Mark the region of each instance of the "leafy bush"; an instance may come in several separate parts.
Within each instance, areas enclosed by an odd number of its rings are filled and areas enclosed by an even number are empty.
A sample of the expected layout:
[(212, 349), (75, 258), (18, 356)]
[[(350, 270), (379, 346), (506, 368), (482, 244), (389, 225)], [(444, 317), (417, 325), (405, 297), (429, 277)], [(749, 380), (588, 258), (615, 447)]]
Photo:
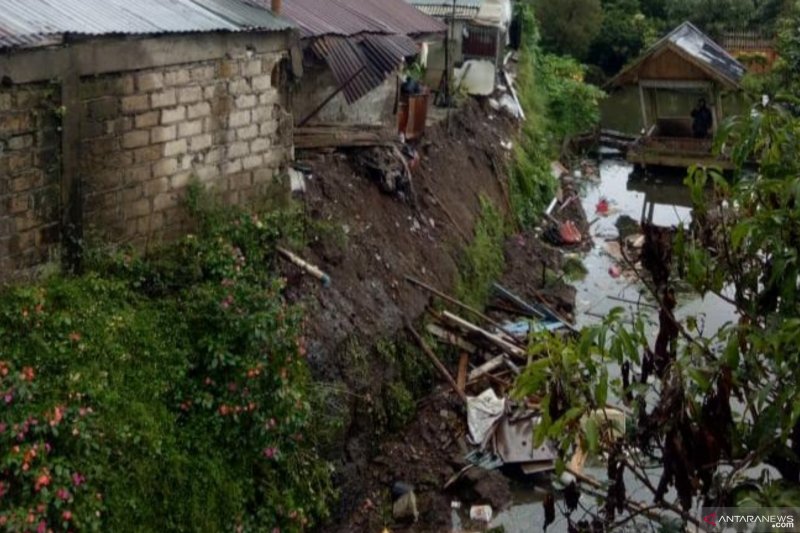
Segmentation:
[(505, 223), (499, 210), (486, 198), (482, 196), (480, 200), (481, 204), (481, 213), (475, 229), (475, 236), (471, 244), (467, 247), (457, 281), (456, 292), (459, 299), (478, 308), (482, 308), (488, 297), (491, 285), (502, 273), (504, 265), (503, 245), (506, 233)]
[(0, 385), (12, 408), (0, 412), (0, 442), (0, 518), (11, 531), (31, 530), (44, 521), (43, 530), (182, 531), (263, 530), (299, 531), (325, 518), (332, 495), (328, 466), (317, 458), (309, 436), (308, 375), (305, 363), (300, 313), (281, 298), (282, 282), (271, 274), (273, 243), (296, 225), (296, 217), (280, 213), (263, 218), (237, 210), (228, 215), (207, 217), (198, 235), (188, 237), (151, 259), (134, 259), (124, 253), (101, 261), (103, 277), (94, 272), (75, 279), (52, 278), (37, 286), (14, 288), (0, 297), (0, 335), (4, 340), (2, 356), (7, 373)]

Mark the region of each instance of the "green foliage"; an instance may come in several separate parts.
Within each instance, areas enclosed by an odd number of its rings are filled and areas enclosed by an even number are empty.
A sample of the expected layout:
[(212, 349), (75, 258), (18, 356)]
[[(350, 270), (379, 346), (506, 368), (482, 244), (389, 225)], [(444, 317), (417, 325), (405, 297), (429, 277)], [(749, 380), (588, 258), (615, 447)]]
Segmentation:
[[(13, 523), (32, 512), (35, 524), (44, 519), (54, 530), (70, 529), (114, 531), (221, 531), (239, 527), (244, 531), (300, 530), (325, 519), (333, 495), (327, 465), (316, 457), (310, 437), (309, 382), (298, 310), (286, 305), (281, 296), (282, 284), (271, 273), (273, 244), (290, 228), (298, 227), (296, 216), (284, 214), (261, 216), (230, 209), (227, 214), (207, 213), (196, 236), (189, 236), (150, 259), (136, 259), (124, 254), (102, 260), (103, 277), (93, 271), (80, 278), (53, 278), (38, 285), (11, 289), (0, 298), (0, 335), (5, 340), (1, 358), (13, 377), (23, 368), (36, 375), (30, 382), (4, 381), (1, 388), (18, 397), (0, 415), (0, 423), (17, 432), (25, 420), (38, 419), (41, 423), (18, 438), (19, 453), (11, 446), (0, 446), (0, 465), (19, 465), (33, 445), (51, 448), (28, 461), (28, 470), (0, 468), (0, 481), (11, 489), (0, 493), (0, 520)], [(45, 473), (51, 480), (46, 488), (35, 489)], [(14, 434), (0, 431), (0, 440)]]
[(487, 300), (492, 283), (497, 280), (503, 270), (504, 264), (503, 246), (506, 234), (505, 223), (501, 213), (487, 198), (482, 196), (480, 200), (481, 204), (481, 213), (475, 227), (475, 236), (472, 242), (465, 251), (456, 286), (456, 296), (462, 301), (477, 308), (482, 308)]
[[(684, 521), (692, 520), (688, 510), (698, 501), (714, 504), (797, 506), (800, 502), (800, 390), (796, 387), (800, 376), (800, 297), (798, 251), (800, 247), (800, 172), (796, 158), (800, 145), (800, 118), (787, 111), (788, 102), (774, 102), (766, 107), (759, 106), (722, 133), (718, 143), (728, 145), (738, 166), (754, 157), (759, 161), (756, 173), (737, 173), (732, 183), (713, 170), (692, 169), (686, 181), (694, 204), (692, 228), (681, 227), (669, 244), (680, 279), (657, 286), (643, 280), (667, 308), (669, 291), (678, 282), (689, 284), (697, 294), (712, 293), (734, 305), (739, 318), (715, 332), (702, 331), (700, 318), (691, 316), (676, 320), (662, 312), (661, 328), (654, 344), (641, 317), (624, 324), (618, 309), (600, 325), (584, 330), (579, 339), (567, 341), (545, 335), (533, 342), (531, 353), (538, 358), (517, 381), (517, 396), (542, 395), (544, 415), (536, 437), (554, 439), (565, 460), (579, 441), (591, 448), (594, 443), (615, 458), (621, 449), (628, 456), (616, 462), (639, 476), (648, 476), (649, 464), (661, 465), (661, 482), (649, 486), (652, 493), (632, 497), (640, 502), (650, 498), (671, 511), (685, 511)], [(577, 422), (588, 411), (605, 405), (606, 399), (623, 402), (631, 408), (632, 431), (618, 440)], [(624, 484), (611, 483), (607, 497), (610, 503), (626, 497)], [(768, 464), (780, 475), (759, 476)]]
[(600, 30), (603, 19), (603, 10), (600, 0), (561, 0), (556, 2), (547, 0), (537, 0), (534, 5), (542, 33), (542, 43), (550, 52), (569, 55), (582, 60), (588, 51), (590, 44)]
[(518, 4), (522, 20), (524, 41), (521, 48), (517, 82), (519, 99), (527, 118), (522, 124), (521, 133), (514, 148), (514, 159), (509, 177), (511, 202), (517, 222), (525, 228), (538, 223), (542, 211), (552, 198), (557, 184), (551, 172), (551, 160), (558, 158), (558, 149), (564, 139), (592, 128), (599, 119), (599, 101), (603, 93), (598, 89), (583, 82), (584, 69), (574, 60), (544, 53), (540, 50), (538, 27), (531, 8), (526, 4)]
[(587, 61), (598, 66), (608, 75), (612, 75), (620, 70), (626, 64), (637, 56), (647, 43), (648, 35), (652, 30), (651, 23), (640, 11), (639, 0), (604, 0), (603, 5), (604, 15), (601, 29), (593, 41), (588, 54)]

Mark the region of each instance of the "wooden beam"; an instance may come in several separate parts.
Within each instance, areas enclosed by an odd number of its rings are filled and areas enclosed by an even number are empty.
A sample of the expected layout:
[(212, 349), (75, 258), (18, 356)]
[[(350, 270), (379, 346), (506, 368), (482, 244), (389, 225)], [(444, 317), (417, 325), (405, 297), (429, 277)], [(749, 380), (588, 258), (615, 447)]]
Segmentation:
[(450, 373), (419, 334), (410, 323), (406, 323), (406, 328), (411, 334), (416, 341), (423, 352), (429, 359), (442, 376), (450, 385), (465, 404), (466, 402), (466, 394), (460, 389)]

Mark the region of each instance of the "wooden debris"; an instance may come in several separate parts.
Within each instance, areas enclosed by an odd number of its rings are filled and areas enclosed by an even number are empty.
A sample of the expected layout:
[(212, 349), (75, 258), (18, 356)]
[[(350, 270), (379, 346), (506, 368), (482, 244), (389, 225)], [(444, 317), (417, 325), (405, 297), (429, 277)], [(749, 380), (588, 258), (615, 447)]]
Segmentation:
[(450, 373), (433, 352), (424, 340), (410, 323), (406, 323), (406, 328), (411, 334), (418, 344), (424, 353), (431, 361), (440, 373), (458, 395), (465, 404), (466, 402), (466, 394), (460, 389)]
[(453, 314), (445, 310), (442, 315), (446, 320), (467, 330), (479, 334), (493, 344), (509, 354), (524, 359), (528, 359), (525, 350), (501, 337), (492, 333)]
[(491, 359), (485, 363), (471, 371), (468, 376), (468, 381), (471, 382), (476, 380), (491, 372), (504, 365), (505, 361), (507, 360), (507, 356), (504, 354)]
[(276, 247), (276, 250), (283, 256), (291, 262), (309, 274), (317, 279), (326, 287), (330, 286), (331, 281), (330, 276), (315, 266), (309, 263), (290, 251), (280, 247)]
[(298, 127), (294, 131), (294, 144), (296, 149), (308, 149), (354, 147), (385, 146), (391, 146), (397, 141), (391, 131), (381, 126), (358, 124), (329, 123)]
[(458, 388), (461, 392), (465, 392), (467, 381), (467, 374), (469, 362), (469, 354), (463, 351), (460, 355), (458, 371), (457, 378), (457, 384)]
[(457, 347), (469, 353), (475, 353), (476, 347), (459, 336), (435, 324), (428, 324), (425, 329), (436, 338), (446, 343)]

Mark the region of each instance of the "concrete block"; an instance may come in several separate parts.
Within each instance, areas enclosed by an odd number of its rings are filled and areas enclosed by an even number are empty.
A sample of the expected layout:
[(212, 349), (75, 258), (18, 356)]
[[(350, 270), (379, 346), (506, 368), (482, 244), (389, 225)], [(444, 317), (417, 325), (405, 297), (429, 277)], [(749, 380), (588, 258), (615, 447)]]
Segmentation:
[(151, 203), (149, 198), (145, 198), (127, 205), (124, 210), (127, 217), (139, 217), (148, 215), (151, 211)]
[(183, 122), (178, 125), (178, 135), (181, 137), (189, 137), (197, 135), (203, 132), (203, 121), (200, 119), (192, 121)]
[(274, 88), (270, 89), (260, 93), (259, 98), (259, 104), (267, 106), (277, 104), (280, 102), (280, 93)]
[(197, 135), (189, 139), (189, 150), (192, 152), (196, 152), (210, 148), (212, 145), (212, 138), (211, 134), (200, 134), (202, 135)]
[(157, 110), (144, 113), (140, 114), (135, 117), (134, 122), (136, 128), (149, 128), (158, 125), (160, 118), (160, 114)]
[(203, 161), (207, 164), (215, 164), (219, 163), (222, 159), (224, 154), (224, 149), (221, 147), (216, 147), (208, 150), (205, 154)]
[(222, 165), (222, 174), (227, 176), (233, 174), (240, 172), (242, 169), (242, 159), (234, 159), (226, 161)]
[(178, 69), (169, 71), (164, 73), (164, 82), (166, 86), (171, 86), (184, 85), (188, 84), (191, 80), (191, 73), (189, 69), (183, 68)]
[(157, 178), (172, 175), (179, 171), (179, 162), (177, 157), (172, 157), (170, 158), (162, 159), (156, 162), (152, 166), (152, 176)]
[(163, 156), (168, 157), (186, 153), (188, 148), (188, 144), (186, 139), (179, 139), (174, 141), (169, 142), (164, 145), (164, 149)]
[(205, 66), (193, 68), (190, 73), (192, 81), (209, 81), (214, 79), (216, 74), (214, 66)]
[(202, 99), (203, 95), (203, 91), (201, 87), (189, 87), (185, 88), (179, 89), (178, 94), (178, 99), (179, 103), (185, 104), (189, 104), (194, 103)]
[(132, 167), (125, 170), (125, 178), (124, 180), (127, 185), (132, 185), (148, 181), (152, 176), (150, 163), (138, 166)]
[(175, 206), (177, 203), (176, 199), (173, 194), (168, 192), (163, 193), (159, 194), (153, 198), (153, 211), (156, 212), (162, 211), (171, 207)]
[(166, 192), (169, 188), (169, 179), (166, 177), (159, 177), (161, 178), (156, 178), (145, 183), (143, 187), (145, 196), (150, 197), (155, 196), (161, 193)]
[(251, 141), (250, 151), (254, 154), (263, 152), (267, 150), (271, 147), (271, 142), (269, 138), (265, 137), (260, 137)]
[(133, 153), (134, 155), (133, 161), (138, 164), (141, 163), (152, 162), (161, 159), (162, 155), (162, 145), (152, 145), (145, 147), (136, 149)]
[(122, 141), (122, 147), (126, 149), (136, 148), (148, 145), (150, 141), (150, 134), (148, 130), (135, 130), (124, 135)]
[(199, 103), (191, 105), (187, 107), (188, 117), (190, 119), (194, 119), (207, 116), (211, 114), (211, 105), (207, 102), (199, 102)]
[(251, 111), (252, 115), (252, 123), (263, 123), (273, 120), (272, 115), (272, 110), (270, 106), (259, 106)]
[(144, 111), (150, 109), (150, 104), (148, 95), (132, 95), (121, 98), (121, 108), (124, 113), (131, 113)]
[(243, 127), (236, 130), (237, 139), (242, 140), (249, 140), (253, 139), (258, 136), (259, 132), (259, 127), (254, 124), (252, 125)]
[(170, 125), (168, 126), (164, 126), (156, 127), (151, 129), (151, 143), (159, 143), (171, 141), (177, 138), (177, 125)]
[(267, 74), (262, 74), (252, 78), (251, 83), (252, 89), (256, 92), (262, 92), (271, 88), (272, 84), (271, 75)]
[(183, 172), (173, 176), (169, 178), (169, 186), (171, 190), (178, 190), (183, 189), (188, 186), (191, 180), (192, 176), (192, 172)]
[(263, 156), (259, 154), (257, 155), (251, 155), (244, 158), (242, 162), (243, 169), (247, 170), (251, 170), (257, 168), (261, 166), (263, 162)]
[(240, 141), (229, 145), (227, 151), (227, 157), (231, 159), (245, 156), (250, 153), (249, 143), (244, 141)]
[(251, 93), (252, 91), (250, 83), (244, 78), (234, 78), (228, 85), (228, 91), (230, 95), (237, 96)]
[(166, 89), (166, 90), (154, 93), (151, 96), (151, 104), (152, 108), (161, 108), (173, 106), (177, 104), (176, 89)]
[(186, 119), (187, 111), (186, 106), (179, 106), (174, 108), (164, 109), (162, 112), (161, 120), (161, 124), (165, 125), (180, 122)]
[(248, 109), (253, 107), (257, 104), (258, 100), (256, 96), (251, 94), (238, 96), (235, 100), (235, 105), (237, 109)]
[(206, 166), (199, 168), (195, 170), (195, 174), (201, 183), (208, 183), (219, 178), (221, 176), (221, 172), (219, 167), (215, 165), (211, 166)]
[(136, 76), (136, 80), (138, 91), (143, 92), (149, 92), (160, 89), (164, 87), (164, 78), (162, 73), (158, 72), (147, 72)]
[[(134, 128), (134, 120), (130, 117), (122, 117), (105, 122), (105, 134), (110, 135), (120, 135), (133, 130)], [(84, 135), (85, 139), (90, 136)], [(92, 125), (90, 121), (87, 125)]]
[(251, 112), (248, 110), (239, 111), (233, 112), (229, 115), (229, 128), (238, 128), (244, 126), (249, 125), (251, 120)]
[(243, 76), (250, 77), (257, 76), (263, 73), (263, 62), (259, 59), (252, 59), (242, 63), (241, 71)]
[(210, 100), (216, 97), (218, 91), (217, 90), (217, 86), (215, 85), (210, 85), (203, 88), (203, 98), (206, 100)]
[(125, 204), (132, 203), (139, 200), (143, 198), (143, 187), (138, 184), (134, 184), (122, 189), (121, 194), (121, 201)]

